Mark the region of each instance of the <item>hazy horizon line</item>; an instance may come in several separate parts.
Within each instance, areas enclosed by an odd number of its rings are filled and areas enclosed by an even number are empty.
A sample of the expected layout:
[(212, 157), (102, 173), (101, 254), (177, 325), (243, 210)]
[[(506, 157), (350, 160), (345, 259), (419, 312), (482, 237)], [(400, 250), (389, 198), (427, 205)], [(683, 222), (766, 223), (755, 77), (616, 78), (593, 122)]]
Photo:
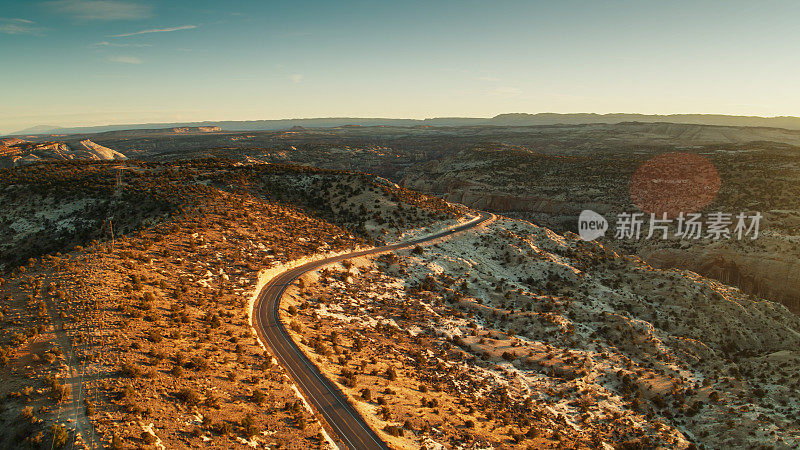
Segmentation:
[[(490, 120), (504, 116), (605, 116), (679, 117), (698, 116), (768, 120), (773, 119), (800, 119), (800, 115), (778, 115), (770, 116), (715, 113), (650, 113), (628, 112), (557, 112), (544, 111), (535, 113), (525, 112), (509, 112), (486, 116), (451, 115), (420, 117), (398, 116), (363, 116), (351, 115), (329, 116), (286, 117), (276, 118), (200, 120), (137, 122), (112, 122), (88, 124), (74, 124), (68, 125), (42, 124), (34, 125), (20, 130), (12, 131), (0, 130), (0, 136), (14, 136), (24, 134), (37, 134), (32, 131), (36, 129), (49, 130), (90, 129), (94, 128), (159, 125), (171, 126), (196, 124), (200, 125), (229, 122), (271, 122), (294, 121), (329, 120), (379, 120), (414, 121), (455, 120)], [(50, 134), (42, 130), (41, 134)]]

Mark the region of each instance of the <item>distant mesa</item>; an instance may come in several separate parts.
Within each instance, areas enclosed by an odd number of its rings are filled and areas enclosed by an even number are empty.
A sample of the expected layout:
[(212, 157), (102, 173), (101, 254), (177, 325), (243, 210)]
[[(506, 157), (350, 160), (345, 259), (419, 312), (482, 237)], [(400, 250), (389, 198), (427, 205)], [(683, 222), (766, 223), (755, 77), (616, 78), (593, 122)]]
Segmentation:
[(61, 128), (53, 125), (38, 125), (36, 126), (30, 127), (23, 130), (18, 131), (11, 134), (18, 135), (35, 136), (37, 135), (48, 134), (54, 130)]
[(490, 117), (440, 117), (420, 119), (368, 118), (343, 117), (234, 121), (127, 124), (66, 128), (62, 127), (36, 126), (10, 134), (16, 136), (51, 134), (80, 134), (130, 130), (143, 130), (178, 133), (203, 133), (225, 131), (295, 131), (294, 126), (309, 128), (364, 127), (392, 126), (397, 127), (429, 126), (434, 127), (471, 127), (475, 126), (520, 127), (564, 125), (639, 123), (664, 123), (706, 125), (736, 127), (757, 127), (780, 128), (791, 130), (800, 130), (800, 117), (784, 116), (774, 117), (740, 116), (705, 114), (687, 114), (653, 115), (626, 113), (597, 114), (593, 113), (508, 113)]
[(221, 127), (217, 126), (200, 126), (196, 127), (177, 127), (172, 129), (176, 133), (185, 133), (198, 132), (205, 133), (214, 132), (218, 132), (222, 131)]

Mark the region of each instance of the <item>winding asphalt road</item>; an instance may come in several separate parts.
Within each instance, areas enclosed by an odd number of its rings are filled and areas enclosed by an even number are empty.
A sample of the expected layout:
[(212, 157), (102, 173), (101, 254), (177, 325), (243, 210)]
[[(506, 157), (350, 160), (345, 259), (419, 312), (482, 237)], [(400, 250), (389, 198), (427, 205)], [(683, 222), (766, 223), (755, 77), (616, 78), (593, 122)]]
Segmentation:
[(444, 230), (436, 234), (396, 244), (359, 251), (310, 262), (282, 273), (274, 278), (262, 288), (254, 305), (254, 326), (260, 340), (271, 348), (281, 365), (286, 368), (306, 398), (323, 417), (341, 444), (350, 449), (389, 449), (388, 445), (371, 429), (345, 396), (332, 382), (328, 380), (297, 346), (289, 335), (279, 317), (279, 301), (289, 284), (305, 273), (329, 264), (352, 258), (389, 252), (414, 246), (445, 237), (477, 226), (495, 219), (493, 214), (480, 212), (479, 217), (456, 227)]

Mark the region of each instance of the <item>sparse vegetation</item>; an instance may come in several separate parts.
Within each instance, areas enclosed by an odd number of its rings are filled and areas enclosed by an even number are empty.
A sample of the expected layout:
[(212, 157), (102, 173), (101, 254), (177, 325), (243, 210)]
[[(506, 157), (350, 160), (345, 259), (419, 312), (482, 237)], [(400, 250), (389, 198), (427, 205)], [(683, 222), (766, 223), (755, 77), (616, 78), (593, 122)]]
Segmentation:
[[(13, 410), (13, 422), (27, 421), (31, 428), (22, 438), (33, 437), (40, 431), (45, 441), (57, 416), (78, 417), (78, 422), (66, 423), (68, 433), (81, 426), (83, 439), (101, 439), (109, 446), (141, 445), (158, 438), (166, 447), (183, 446), (184, 433), (212, 436), (214, 446), (228, 449), (236, 438), (247, 435), (272, 446), (293, 441), (304, 447), (319, 445), (319, 421), (295, 403), (296, 396), (283, 379), (285, 372), (260, 348), (249, 327), (247, 298), (260, 270), (319, 251), (337, 251), (365, 244), (384, 234), (372, 226), (377, 210), (360, 211), (358, 201), (346, 203), (345, 197), (359, 190), (364, 198), (381, 199), (388, 208), (407, 197), (402, 213), (414, 214), (418, 223), (433, 223), (450, 209), (428, 214), (421, 205), (428, 201), (418, 195), (384, 185), (367, 176), (288, 166), (237, 167), (224, 160), (202, 160), (170, 164), (127, 162), (120, 186), (115, 186), (118, 165), (78, 162), (29, 166), (0, 173), (5, 212), (39, 221), (34, 212), (44, 207), (69, 212), (40, 223), (45, 229), (63, 221), (86, 220), (66, 237), (33, 233), (23, 241), (0, 221), (0, 230), (14, 239), (4, 241), (7, 258), (0, 250), (0, 264), (7, 264), (0, 287), (0, 365), (10, 381), (0, 392)], [(34, 379), (11, 374), (21, 364), (30, 365), (36, 375)], [(205, 425), (182, 431), (194, 413), (202, 416)], [(315, 188), (301, 192), (292, 184), (311, 178)], [(71, 392), (71, 380), (83, 373), (82, 392)], [(113, 245), (103, 221), (111, 216), (115, 232)], [(25, 406), (42, 404), (40, 398), (45, 399), (46, 410), (23, 410)], [(338, 197), (333, 209), (319, 199), (325, 196)], [(137, 423), (155, 424), (152, 431), (144, 431)], [(15, 438), (0, 436), (0, 448)], [(213, 390), (203, 384), (204, 379), (215, 379)], [(266, 428), (275, 434), (261, 435)]]

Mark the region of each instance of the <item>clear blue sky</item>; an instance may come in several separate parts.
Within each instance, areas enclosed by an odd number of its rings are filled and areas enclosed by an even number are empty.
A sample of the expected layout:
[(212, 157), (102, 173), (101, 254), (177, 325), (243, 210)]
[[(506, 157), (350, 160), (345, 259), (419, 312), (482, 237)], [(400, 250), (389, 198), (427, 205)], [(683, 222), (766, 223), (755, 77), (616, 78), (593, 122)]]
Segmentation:
[(760, 115), (800, 115), (800, 1), (781, 1), (505, 1), (440, 0), (430, 1), (307, 1), (3, 0), (0, 10), (0, 134), (35, 125), (83, 125), (172, 121), (348, 116), (395, 117), (474, 116), (486, 117), (505, 112), (586, 112), (709, 113)]

